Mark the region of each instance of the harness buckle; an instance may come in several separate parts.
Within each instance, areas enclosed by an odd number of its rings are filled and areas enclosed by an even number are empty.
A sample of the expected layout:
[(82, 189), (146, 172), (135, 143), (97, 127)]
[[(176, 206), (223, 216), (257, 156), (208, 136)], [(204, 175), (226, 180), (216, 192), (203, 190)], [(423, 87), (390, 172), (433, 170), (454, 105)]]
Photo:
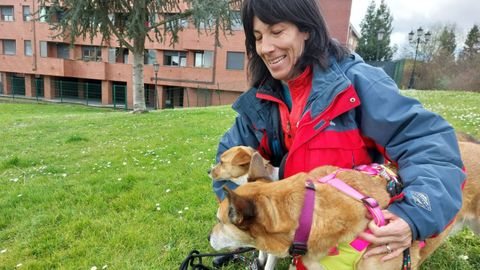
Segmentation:
[(365, 197), (360, 200), (364, 203), (364, 204), (370, 206), (368, 207), (374, 208), (379, 207), (378, 202), (374, 199), (370, 197)]
[(316, 190), (315, 186), (312, 180), (310, 180), (310, 179), (306, 181), (305, 186), (306, 188), (312, 190)]
[(294, 242), (289, 248), (289, 254), (292, 256), (297, 256), (302, 255), (302, 256), (306, 254), (307, 252), (307, 244), (305, 243), (298, 242)]

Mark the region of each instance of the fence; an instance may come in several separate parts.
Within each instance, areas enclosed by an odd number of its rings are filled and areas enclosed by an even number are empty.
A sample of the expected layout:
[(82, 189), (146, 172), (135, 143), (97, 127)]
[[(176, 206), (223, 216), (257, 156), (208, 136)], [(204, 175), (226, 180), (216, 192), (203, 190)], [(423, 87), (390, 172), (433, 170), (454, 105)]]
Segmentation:
[(44, 96), (44, 81), (43, 77), (33, 78), (33, 85), (35, 93), (35, 96), (38, 102), (39, 98), (43, 98)]
[(127, 88), (125, 84), (121, 84), (115, 83), (112, 86), (112, 91), (113, 105), (114, 109), (117, 109), (117, 107), (123, 107), (124, 111), (128, 109), (127, 102)]
[(25, 96), (25, 78), (23, 77), (17, 76), (13, 74), (7, 74), (7, 81), (9, 82), (6, 84), (11, 86), (11, 92), (12, 98), (15, 98), (17, 96)]
[(398, 87), (401, 87), (403, 76), (405, 63), (405, 59), (401, 59), (403, 60), (391, 61), (372, 61), (366, 62), (369, 64), (373, 66), (382, 68), (396, 83)]
[[(102, 106), (102, 85), (100, 81), (91, 80), (85, 81), (80, 81), (75, 78), (58, 78), (52, 80), (52, 92), (51, 100), (63, 103), (80, 103), (88, 105), (93, 105)], [(44, 100), (45, 94), (45, 82), (42, 76), (32, 78), (30, 83), (32, 92), (26, 95), (26, 77), (22, 77), (11, 73), (6, 73), (6, 81), (0, 81), (0, 95), (7, 95), (14, 99), (19, 97), (29, 99)], [(112, 85), (113, 108), (119, 107), (127, 109), (127, 98), (126, 83), (114, 83)]]
[(189, 92), (184, 90), (186, 89), (182, 87), (178, 87), (166, 86), (168, 87), (164, 87), (165, 95), (165, 108), (166, 108), (184, 107), (184, 94), (186, 93), (187, 97), (186, 100), (187, 102), (186, 107), (190, 107), (188, 93)]
[(80, 82), (75, 79), (57, 79), (53, 80), (54, 94), (55, 97), (60, 99), (60, 102), (84, 102), (87, 106), (90, 103), (101, 103), (101, 83), (93, 81)]
[[(41, 76), (35, 77), (31, 76), (31, 82), (27, 85), (32, 89), (26, 89), (26, 77), (15, 76), (14, 74), (7, 74), (7, 81), (0, 82), (0, 94), (7, 95), (13, 98), (21, 97), (27, 99), (32, 99), (65, 103), (79, 103), (87, 105), (111, 107), (112, 105), (114, 109), (121, 109), (128, 110), (127, 98), (128, 90), (125, 82), (111, 82), (111, 87), (110, 91), (102, 91), (102, 85), (101, 81), (91, 80), (80, 80), (76, 78), (52, 78), (49, 85), (50, 89), (46, 94), (46, 85), (47, 81)], [(240, 92), (226, 91), (202, 88), (187, 88), (175, 86), (165, 86), (155, 89), (155, 85), (151, 84), (145, 84), (145, 104), (148, 109), (202, 107), (230, 104), (242, 93)], [(110, 96), (101, 98), (103, 93)], [(49, 99), (45, 100), (45, 94)]]

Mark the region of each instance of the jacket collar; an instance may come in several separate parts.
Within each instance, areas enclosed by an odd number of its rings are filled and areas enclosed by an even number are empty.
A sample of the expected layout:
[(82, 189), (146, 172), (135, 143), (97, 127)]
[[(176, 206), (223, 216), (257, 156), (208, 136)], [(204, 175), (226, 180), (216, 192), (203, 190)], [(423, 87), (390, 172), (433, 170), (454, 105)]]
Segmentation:
[(237, 113), (243, 117), (248, 119), (248, 122), (255, 125), (254, 129), (255, 128), (261, 130), (267, 128), (267, 118), (271, 113), (271, 106), (274, 106), (274, 104), (270, 102), (266, 102), (256, 97), (257, 93), (262, 90), (263, 91), (268, 91), (272, 93), (275, 92), (268, 87), (264, 88), (266, 89), (253, 87), (243, 94), (233, 103), (232, 107)]
[(325, 70), (318, 66), (314, 66), (313, 73), (312, 89), (306, 106), (311, 108), (311, 116), (314, 118), (325, 111), (332, 103), (338, 94), (348, 88), (351, 84), (350, 80), (347, 78), (335, 59), (331, 56), (330, 60), (330, 64), (329, 68)]
[[(348, 57), (339, 64), (334, 57), (330, 57), (330, 63), (329, 68), (325, 70), (317, 65), (313, 66), (313, 71), (312, 88), (306, 104), (306, 108), (311, 108), (311, 117), (314, 118), (324, 112), (332, 103), (337, 96), (351, 85), (351, 81), (345, 76), (345, 70), (361, 60), (355, 54), (350, 57)], [(283, 102), (282, 91), (277, 87), (282, 87), (281, 84), (272, 80), (267, 80), (258, 87), (254, 87), (242, 94), (231, 107), (240, 114), (244, 114), (248, 113), (253, 123), (257, 123), (256, 119), (262, 119), (264, 109), (269, 111), (262, 99), (257, 97), (257, 95), (264, 97), (268, 96), (270, 101)], [(251, 113), (252, 106), (255, 113)]]
[[(317, 65), (313, 66), (312, 88), (307, 101), (307, 108), (311, 106), (311, 114), (313, 118), (325, 111), (331, 104), (336, 96), (351, 85), (351, 81), (345, 75), (344, 70), (356, 62), (353, 57), (347, 57), (340, 65), (334, 57), (330, 57), (330, 65), (326, 70)], [(276, 88), (278, 88), (273, 81), (268, 81), (261, 85), (256, 93), (262, 96), (268, 96), (283, 103), (282, 93)]]

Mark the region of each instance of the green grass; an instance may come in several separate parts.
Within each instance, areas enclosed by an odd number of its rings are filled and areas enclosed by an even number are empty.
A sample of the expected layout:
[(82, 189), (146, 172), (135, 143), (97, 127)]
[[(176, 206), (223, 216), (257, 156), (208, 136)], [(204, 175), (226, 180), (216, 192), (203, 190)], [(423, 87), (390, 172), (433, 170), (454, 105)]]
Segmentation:
[[(218, 140), (232, 123), (235, 114), (229, 107), (160, 111), (139, 115), (81, 106), (67, 105), (6, 103), (0, 105), (0, 269), (13, 269), (20, 264), (22, 269), (91, 269), (94, 265), (99, 269), (106, 265), (108, 269), (177, 269), (190, 250), (197, 249), (203, 252), (212, 252), (206, 238), (215, 221), (216, 203), (206, 171), (213, 163)], [(411, 92), (406, 93), (422, 100), (427, 107), (442, 114), (458, 129), (480, 137), (480, 94), (460, 92)], [(446, 243), (425, 265), (422, 269), (480, 269), (480, 239), (466, 230)], [(469, 256), (467, 260), (459, 259), (461, 255)]]

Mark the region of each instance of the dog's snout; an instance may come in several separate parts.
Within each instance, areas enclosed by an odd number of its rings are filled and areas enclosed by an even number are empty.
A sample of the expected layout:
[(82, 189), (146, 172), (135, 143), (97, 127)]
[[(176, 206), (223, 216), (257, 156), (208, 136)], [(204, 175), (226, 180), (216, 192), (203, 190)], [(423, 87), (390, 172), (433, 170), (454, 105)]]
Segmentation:
[(207, 237), (208, 241), (210, 242), (211, 237), (211, 233), (209, 233)]
[(212, 169), (213, 168), (209, 168), (207, 171), (207, 175), (208, 173), (210, 176)]

